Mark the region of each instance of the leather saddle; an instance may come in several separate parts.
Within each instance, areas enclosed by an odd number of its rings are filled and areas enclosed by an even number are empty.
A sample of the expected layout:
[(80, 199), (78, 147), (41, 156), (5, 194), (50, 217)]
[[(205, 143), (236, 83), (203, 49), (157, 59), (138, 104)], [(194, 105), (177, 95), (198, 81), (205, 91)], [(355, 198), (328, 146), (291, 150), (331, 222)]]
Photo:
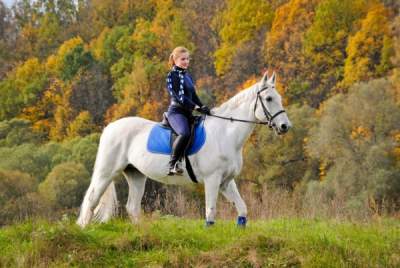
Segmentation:
[[(198, 183), (196, 176), (193, 171), (190, 161), (188, 157), (187, 150), (192, 144), (194, 140), (195, 128), (196, 125), (201, 122), (202, 118), (202, 116), (192, 116), (189, 121), (190, 133), (190, 137), (187, 145), (185, 149), (182, 157), (184, 157), (185, 158), (186, 168), (189, 176), (194, 183)], [(164, 112), (162, 121), (160, 123), (161, 126), (167, 128), (171, 129), (171, 133), (170, 142), (171, 148), (173, 143), (177, 136), (176, 132), (173, 129), (169, 123), (168, 119), (167, 114), (168, 113)]]
[[(186, 155), (186, 150), (188, 147), (189, 149), (192, 144), (194, 140), (195, 126), (201, 121), (202, 117), (203, 116), (192, 116), (189, 120), (190, 133), (190, 137), (186, 148), (185, 151), (184, 155)], [(170, 143), (171, 147), (177, 136), (177, 134), (174, 130), (169, 123), (168, 119), (167, 114), (168, 113), (164, 112), (162, 121), (160, 123), (163, 127), (171, 129), (171, 134)]]

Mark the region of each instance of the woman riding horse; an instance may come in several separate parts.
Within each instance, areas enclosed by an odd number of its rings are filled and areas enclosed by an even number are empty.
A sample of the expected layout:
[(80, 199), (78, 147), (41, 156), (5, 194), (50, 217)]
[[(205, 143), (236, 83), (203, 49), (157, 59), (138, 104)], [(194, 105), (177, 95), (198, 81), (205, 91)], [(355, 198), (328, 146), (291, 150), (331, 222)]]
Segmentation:
[(170, 95), (171, 99), (167, 114), (168, 121), (173, 129), (178, 135), (172, 146), (172, 150), (169, 165), (169, 171), (168, 175), (173, 175), (182, 174), (183, 171), (179, 164), (184, 152), (190, 138), (190, 130), (189, 123), (191, 119), (193, 109), (194, 109), (202, 113), (209, 114), (210, 112), (209, 108), (202, 104), (196, 93), (193, 81), (187, 70), (190, 61), (188, 48), (180, 47), (176, 47), (171, 54), (169, 58), (169, 63), (172, 68), (167, 77), (167, 88)]

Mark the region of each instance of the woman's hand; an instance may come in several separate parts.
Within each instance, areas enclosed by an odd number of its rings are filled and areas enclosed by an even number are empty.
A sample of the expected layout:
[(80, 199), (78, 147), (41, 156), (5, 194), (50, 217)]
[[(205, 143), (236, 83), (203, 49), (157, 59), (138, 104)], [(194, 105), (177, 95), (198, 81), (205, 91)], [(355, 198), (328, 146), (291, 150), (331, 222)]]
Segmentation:
[(202, 107), (197, 107), (196, 110), (197, 111), (204, 114), (209, 115), (210, 115), (210, 110), (207, 106), (203, 105)]

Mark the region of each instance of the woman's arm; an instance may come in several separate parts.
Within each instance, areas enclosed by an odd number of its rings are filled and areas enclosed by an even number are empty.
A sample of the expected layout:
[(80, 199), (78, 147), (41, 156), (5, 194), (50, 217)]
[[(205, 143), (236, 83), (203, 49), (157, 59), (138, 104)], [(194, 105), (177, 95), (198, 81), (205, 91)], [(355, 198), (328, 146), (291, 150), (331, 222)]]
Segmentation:
[(167, 77), (167, 88), (169, 93), (174, 99), (175, 100), (181, 104), (184, 105), (184, 92), (183, 87), (181, 90), (180, 85), (181, 87), (179, 75), (175, 74), (172, 72), (170, 72)]
[(193, 99), (193, 102), (200, 107), (204, 106), (203, 105), (198, 96), (197, 95), (196, 90), (193, 91), (193, 97), (192, 95)]

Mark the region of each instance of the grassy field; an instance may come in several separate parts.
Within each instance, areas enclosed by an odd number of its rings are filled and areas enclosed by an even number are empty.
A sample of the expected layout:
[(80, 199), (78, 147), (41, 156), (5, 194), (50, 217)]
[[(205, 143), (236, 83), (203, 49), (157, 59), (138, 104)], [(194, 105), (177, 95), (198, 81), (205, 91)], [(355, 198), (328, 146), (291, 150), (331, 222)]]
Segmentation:
[(382, 220), (367, 224), (358, 224), (321, 220), (291, 219), (279, 219), (268, 221), (251, 221), (246, 229), (238, 229), (233, 221), (218, 221), (214, 227), (206, 228), (203, 221), (164, 216), (143, 219), (141, 223), (136, 226), (125, 220), (118, 219), (106, 224), (91, 225), (83, 231), (75, 225), (72, 220), (65, 219), (59, 222), (33, 221), (7, 227), (0, 228), (0, 267), (156, 267), (400, 267), (400, 222), (396, 220)]

